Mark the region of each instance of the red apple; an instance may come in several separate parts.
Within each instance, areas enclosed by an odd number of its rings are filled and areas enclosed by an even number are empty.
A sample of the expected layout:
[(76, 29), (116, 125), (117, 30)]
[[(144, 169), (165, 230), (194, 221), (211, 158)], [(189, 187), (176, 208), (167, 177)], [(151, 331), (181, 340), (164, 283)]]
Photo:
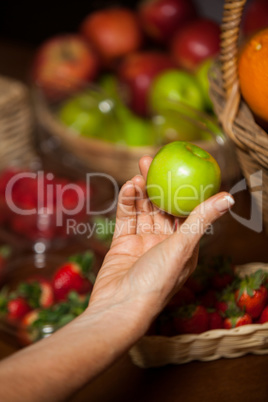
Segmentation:
[(245, 36), (253, 35), (255, 32), (268, 26), (268, 0), (253, 0), (247, 4), (244, 15), (242, 25), (242, 31)]
[(171, 44), (171, 52), (178, 67), (183, 68), (189, 71), (194, 71), (203, 60), (216, 56), (220, 49), (220, 28), (217, 23), (209, 19), (203, 18), (199, 18), (199, 19), (189, 23), (175, 34)]
[(147, 0), (142, 2), (138, 10), (142, 27), (149, 37), (161, 43), (165, 43), (168, 42), (177, 29), (183, 24), (197, 17), (197, 11), (194, 3), (190, 0)]
[(170, 56), (164, 53), (152, 51), (132, 53), (124, 59), (121, 64), (118, 71), (119, 81), (123, 90), (122, 92), (126, 94), (126, 102), (134, 112), (142, 116), (146, 116), (148, 113), (148, 93), (153, 80), (159, 73), (169, 69), (174, 68), (174, 63), (171, 59)]
[(142, 40), (142, 34), (137, 15), (130, 9), (116, 7), (118, 8), (110, 8), (97, 11), (88, 15), (81, 25), (81, 31), (85, 38), (91, 43), (92, 43), (106, 65), (109, 65), (112, 61), (125, 55), (130, 52), (137, 50), (141, 46)]
[(45, 42), (38, 50), (33, 63), (32, 74), (33, 80), (42, 87), (47, 95), (66, 95), (78, 89), (87, 81), (91, 81), (96, 77), (98, 70), (98, 60), (96, 54), (84, 39), (78, 35), (70, 34), (57, 36)]

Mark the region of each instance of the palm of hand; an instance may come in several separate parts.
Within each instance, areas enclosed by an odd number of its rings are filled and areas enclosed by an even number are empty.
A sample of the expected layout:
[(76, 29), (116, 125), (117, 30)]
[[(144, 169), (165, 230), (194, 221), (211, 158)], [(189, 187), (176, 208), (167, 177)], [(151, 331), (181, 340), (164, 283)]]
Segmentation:
[[(148, 200), (145, 189), (145, 182), (142, 177), (138, 176), (133, 179), (132, 184), (129, 181), (124, 187), (124, 194), (119, 194), (119, 199), (115, 232), (111, 247), (105, 258), (103, 265), (98, 275), (91, 298), (91, 302), (94, 302), (111, 304), (111, 300), (116, 303), (130, 297), (133, 290), (133, 283), (132, 278), (135, 267), (135, 263), (143, 256), (143, 261), (149, 263), (150, 257), (146, 258), (147, 252), (170, 236), (174, 230), (174, 219), (166, 214), (156, 210)], [(135, 271), (135, 291), (138, 291), (144, 281), (149, 281), (144, 278), (144, 274), (139, 274)], [(139, 189), (139, 195), (137, 200), (137, 186)]]

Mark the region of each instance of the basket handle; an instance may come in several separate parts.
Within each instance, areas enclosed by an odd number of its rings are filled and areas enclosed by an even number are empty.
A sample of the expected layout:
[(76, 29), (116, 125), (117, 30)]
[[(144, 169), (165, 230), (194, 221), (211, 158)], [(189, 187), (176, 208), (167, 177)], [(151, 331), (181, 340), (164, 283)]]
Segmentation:
[(223, 85), (226, 96), (226, 104), (221, 116), (221, 120), (225, 131), (228, 135), (240, 148), (245, 149), (244, 144), (238, 140), (233, 131), (233, 124), (239, 107), (240, 99), (239, 81), (237, 68), (238, 56), (238, 43), (239, 33), (242, 15), (246, 0), (225, 0), (221, 28), (222, 31), (221, 36), (221, 49), (220, 56)]

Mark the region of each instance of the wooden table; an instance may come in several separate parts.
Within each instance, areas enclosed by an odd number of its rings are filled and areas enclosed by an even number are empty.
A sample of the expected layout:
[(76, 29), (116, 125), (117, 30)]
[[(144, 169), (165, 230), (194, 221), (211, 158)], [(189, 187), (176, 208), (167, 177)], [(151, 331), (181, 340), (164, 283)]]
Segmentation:
[[(267, 379), (268, 365), (268, 356), (259, 356), (249, 355), (234, 359), (222, 359), (211, 362), (192, 362), (188, 364), (151, 369), (142, 369), (134, 366), (127, 354), (114, 365), (70, 400), (77, 402), (83, 401), (100, 402), (168, 402), (187, 401), (224, 402), (229, 401), (242, 402), (263, 402), (268, 400), (268, 383)], [(268, 237), (263, 233), (256, 233), (244, 227), (229, 215), (220, 221), (221, 232), (207, 244), (205, 251), (215, 255), (221, 253), (232, 256), (235, 263), (243, 263), (255, 261), (263, 261), (268, 262)], [(5, 74), (19, 79), (26, 80), (28, 68), (33, 54), (33, 49), (27, 48), (17, 44), (0, 41), (0, 74)], [(241, 215), (247, 217), (249, 210), (249, 195), (245, 191), (236, 197), (235, 211)], [(5, 357), (16, 351), (15, 347), (0, 338), (0, 359)]]

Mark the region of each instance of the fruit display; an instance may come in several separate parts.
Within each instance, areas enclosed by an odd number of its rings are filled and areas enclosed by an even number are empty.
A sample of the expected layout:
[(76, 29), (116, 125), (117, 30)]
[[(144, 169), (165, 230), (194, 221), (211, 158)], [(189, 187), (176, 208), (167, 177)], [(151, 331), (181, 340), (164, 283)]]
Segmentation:
[(268, 322), (267, 311), (268, 300), (267, 279), (267, 272), (260, 269), (251, 274), (247, 274), (242, 277), (237, 274), (236, 270), (229, 257), (218, 256), (209, 261), (200, 261), (198, 266), (194, 273), (189, 277), (178, 293), (173, 296), (163, 311), (157, 318), (153, 325), (154, 335), (173, 336), (185, 334), (199, 334), (216, 329), (230, 329), (249, 324), (255, 324)]
[(93, 251), (89, 250), (79, 254), (72, 255), (62, 263), (57, 263), (53, 270), (45, 268), (33, 271), (28, 277), (16, 281), (14, 274), (11, 276), (10, 271), (0, 292), (0, 318), (2, 330), (6, 330), (14, 334), (21, 346), (27, 345), (49, 335), (68, 323), (83, 312), (87, 307), (91, 292), (95, 279), (95, 255)]
[(64, 239), (73, 234), (68, 229), (68, 219), (73, 218), (78, 223), (88, 221), (87, 210), (87, 203), (92, 202), (93, 186), (86, 183), (86, 180), (80, 178), (73, 180), (57, 176), (47, 171), (32, 171), (28, 169), (16, 168), (7, 168), (0, 173), (0, 212), (2, 229), (20, 237), (20, 245), (26, 239), (31, 243), (38, 240), (51, 241), (55, 244), (57, 239)]
[(218, 163), (208, 152), (193, 144), (181, 141), (176, 141), (168, 144), (161, 148), (154, 158), (149, 168), (147, 179), (147, 192), (151, 202), (161, 209), (175, 216), (186, 216), (199, 204), (219, 191), (221, 180), (221, 172)]
[[(155, 0), (140, 2), (134, 10), (117, 6), (97, 10), (85, 17), (78, 28), (76, 39), (88, 45), (95, 57), (91, 64), (91, 70), (95, 74), (89, 72), (87, 67), (79, 69), (80, 59), (82, 65), (84, 56), (77, 47), (68, 42), (73, 40), (74, 34), (48, 40), (40, 47), (33, 65), (33, 79), (44, 92), (53, 114), (57, 120), (70, 130), (70, 136), (96, 139), (121, 146), (133, 147), (144, 146), (158, 147), (172, 140), (165, 129), (160, 136), (158, 126), (154, 124), (155, 117), (163, 116), (166, 125), (171, 126), (178, 139), (194, 141), (204, 139), (197, 129), (193, 137), (190, 130), (183, 123), (183, 116), (177, 115), (178, 121), (175, 126), (173, 112), (170, 117), (169, 111), (176, 102), (182, 102), (214, 118), (208, 91), (208, 67), (219, 53), (219, 26), (217, 22), (202, 17), (193, 2), (182, 0)], [(57, 75), (62, 67), (64, 71), (62, 78), (54, 85), (58, 96), (51, 96), (51, 88), (48, 84), (48, 80), (41, 79), (43, 69), (49, 74)], [(65, 66), (67, 54), (72, 54), (72, 48), (77, 55), (75, 67), (70, 71)], [(59, 46), (59, 52), (49, 51), (52, 46)], [(59, 88), (65, 79), (67, 87)], [(80, 78), (80, 88), (75, 84)], [(180, 125), (184, 127), (180, 136)], [(49, 79), (49, 85), (54, 80)], [(178, 105), (179, 112), (183, 113)]]

